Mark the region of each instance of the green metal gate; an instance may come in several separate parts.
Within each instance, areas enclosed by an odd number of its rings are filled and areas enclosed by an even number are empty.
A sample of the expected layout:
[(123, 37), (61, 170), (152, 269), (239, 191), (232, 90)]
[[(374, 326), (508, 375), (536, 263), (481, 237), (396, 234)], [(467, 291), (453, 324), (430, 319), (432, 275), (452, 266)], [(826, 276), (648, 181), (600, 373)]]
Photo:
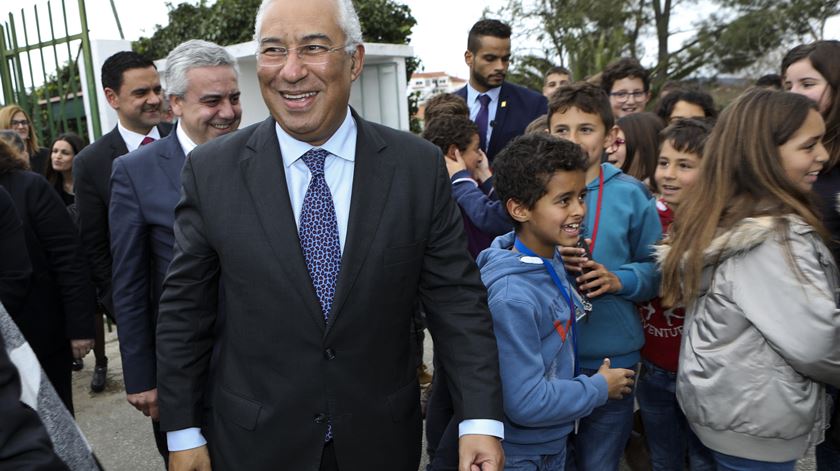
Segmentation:
[(21, 8), (18, 18), (10, 12), (8, 20), (0, 24), (0, 79), (5, 105), (16, 103), (28, 112), (33, 122), (31, 129), (36, 132), (40, 142), (48, 146), (54, 137), (63, 132), (72, 131), (86, 139), (90, 126), (96, 139), (101, 135), (96, 92), (89, 95), (90, 115), (85, 113), (81, 81), (79, 71), (84, 66), (87, 90), (96, 90), (85, 6), (85, 0), (78, 0), (78, 19), (68, 13), (67, 0), (51, 1), (32, 7), (30, 11)]

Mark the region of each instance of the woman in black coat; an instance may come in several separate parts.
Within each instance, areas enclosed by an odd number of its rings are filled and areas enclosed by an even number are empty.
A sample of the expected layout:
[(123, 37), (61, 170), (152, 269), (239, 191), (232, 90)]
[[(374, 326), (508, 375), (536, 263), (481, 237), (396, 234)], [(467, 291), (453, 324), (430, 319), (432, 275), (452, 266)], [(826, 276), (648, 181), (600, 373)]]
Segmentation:
[(72, 413), (71, 363), (73, 358), (82, 358), (93, 347), (95, 301), (93, 289), (88, 271), (81, 254), (77, 232), (61, 199), (42, 176), (26, 170), (26, 158), (4, 139), (0, 139), (0, 184), (11, 196), (20, 218), (32, 269), (29, 291), (21, 307), (10, 313), (36, 354), (42, 366), (61, 399)]

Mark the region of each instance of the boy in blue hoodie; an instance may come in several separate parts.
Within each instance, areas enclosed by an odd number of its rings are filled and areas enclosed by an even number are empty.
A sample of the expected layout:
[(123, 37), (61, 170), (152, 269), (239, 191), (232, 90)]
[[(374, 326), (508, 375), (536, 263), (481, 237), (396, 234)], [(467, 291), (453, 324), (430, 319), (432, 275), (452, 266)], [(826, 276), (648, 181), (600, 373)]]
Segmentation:
[(575, 341), (576, 314), (582, 314), (581, 301), (565, 271), (557, 246), (574, 246), (578, 241), (584, 214), (586, 157), (579, 146), (543, 133), (517, 137), (494, 160), (496, 190), (515, 226), (515, 231), (497, 238), (478, 258), (482, 279), (488, 290), (488, 304), (493, 318), (498, 347), (505, 413), (505, 441), (506, 469), (551, 471), (564, 470), (566, 442), (576, 420), (586, 416), (610, 398), (618, 399), (631, 392), (633, 370), (610, 369), (610, 360), (605, 358), (592, 376), (576, 374)]
[[(661, 227), (654, 199), (643, 184), (609, 164), (601, 164), (604, 151), (616, 145), (616, 130), (609, 99), (602, 89), (591, 84), (581, 82), (559, 88), (552, 97), (549, 107), (549, 132), (553, 135), (579, 144), (588, 156), (586, 175), (587, 188), (586, 203), (588, 209), (584, 223), (592, 260), (585, 258), (583, 248), (566, 247), (561, 249), (566, 267), (577, 275), (578, 288), (592, 300), (592, 312), (578, 327), (578, 352), (582, 373), (589, 374), (595, 372), (603, 358), (608, 357), (617, 368), (635, 368), (640, 359), (640, 350), (645, 340), (636, 305), (658, 296), (659, 277), (652, 254), (652, 246), (661, 239)], [(631, 393), (620, 401), (612, 401), (582, 421), (571, 446), (569, 469), (606, 471), (618, 469), (620, 459), (632, 429), (634, 397)]]

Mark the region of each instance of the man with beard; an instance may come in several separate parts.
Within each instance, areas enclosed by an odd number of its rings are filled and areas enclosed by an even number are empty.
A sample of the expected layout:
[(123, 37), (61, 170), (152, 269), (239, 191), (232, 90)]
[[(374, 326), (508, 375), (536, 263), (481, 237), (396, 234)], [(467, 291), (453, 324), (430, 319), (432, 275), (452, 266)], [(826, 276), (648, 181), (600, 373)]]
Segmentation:
[(511, 27), (497, 20), (483, 19), (473, 25), (469, 33), (465, 61), (470, 69), (470, 78), (468, 84), (456, 93), (466, 101), (470, 110), (470, 118), (479, 127), (480, 147), (490, 160), (513, 138), (524, 133), (525, 128), (536, 118), (547, 113), (547, 101), (545, 97), (531, 90), (506, 82), (505, 77), (511, 61)]
[[(109, 316), (114, 312), (111, 289), (112, 261), (110, 246), (108, 211), (110, 196), (110, 180), (113, 160), (148, 143), (167, 135), (171, 129), (170, 124), (159, 124), (161, 119), (162, 88), (157, 70), (151, 61), (134, 52), (123, 51), (110, 56), (102, 65), (101, 80), (107, 102), (118, 114), (118, 123), (114, 129), (78, 153), (73, 162), (74, 187), (78, 212), (82, 246), (90, 266), (99, 301)], [(104, 390), (107, 368), (107, 359), (104, 355), (104, 335), (101, 315), (97, 314), (96, 326), (97, 362), (90, 388), (95, 392)]]
[(165, 274), (173, 255), (175, 209), (180, 197), (180, 175), (186, 156), (196, 147), (212, 139), (236, 130), (241, 118), (240, 93), (236, 60), (223, 48), (213, 43), (200, 40), (189, 40), (174, 48), (167, 57), (164, 75), (170, 108), (179, 121), (175, 130), (167, 136), (116, 159), (113, 163), (109, 217), (113, 268), (113, 301), (121, 335), (120, 344), (126, 392), (130, 403), (154, 421), (157, 435), (158, 428), (155, 333), (159, 301)]

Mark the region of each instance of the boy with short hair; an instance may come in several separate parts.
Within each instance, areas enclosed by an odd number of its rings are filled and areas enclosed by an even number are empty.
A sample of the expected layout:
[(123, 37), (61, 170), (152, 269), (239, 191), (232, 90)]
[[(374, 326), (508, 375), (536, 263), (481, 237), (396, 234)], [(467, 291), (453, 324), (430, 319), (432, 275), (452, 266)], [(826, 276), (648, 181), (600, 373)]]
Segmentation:
[(613, 113), (615, 119), (637, 112), (642, 112), (650, 99), (650, 83), (649, 72), (634, 58), (622, 58), (608, 65), (604, 70), (601, 76), (601, 87), (608, 94)]
[(544, 80), (543, 95), (548, 99), (550, 99), (551, 95), (560, 87), (568, 84), (572, 82), (571, 72), (566, 67), (560, 66), (556, 66), (551, 68), (545, 73)]
[(574, 247), (580, 236), (580, 227), (585, 214), (585, 171), (588, 160), (578, 145), (541, 133), (517, 137), (497, 156), (494, 165), (496, 176), (496, 190), (515, 226), (515, 231), (496, 238), (491, 247), (480, 254), (478, 261), (483, 281), (488, 288), (488, 304), (493, 318), (498, 347), (504, 406), (506, 469), (560, 470), (564, 469), (566, 442), (576, 420), (587, 415), (610, 398), (620, 398), (631, 391), (633, 371), (619, 368), (610, 369), (610, 359), (603, 359), (597, 371), (589, 375), (577, 374), (575, 338), (576, 316), (582, 313), (581, 300), (567, 276), (557, 246)]
[[(576, 273), (580, 291), (587, 293), (592, 302), (592, 313), (578, 325), (578, 350), (582, 373), (593, 374), (604, 357), (609, 357), (615, 367), (634, 368), (639, 361), (644, 337), (635, 303), (646, 302), (658, 294), (659, 277), (652, 254), (652, 246), (661, 239), (661, 229), (654, 199), (642, 183), (609, 164), (601, 164), (604, 151), (615, 145), (616, 133), (609, 99), (603, 90), (589, 83), (576, 83), (559, 89), (553, 96), (549, 108), (549, 130), (552, 135), (573, 141), (583, 148), (588, 158), (586, 174), (587, 189), (586, 202), (588, 209), (584, 224), (592, 259), (584, 258), (584, 249), (568, 247), (561, 248), (567, 267)], [(581, 421), (579, 432), (574, 439), (574, 457), (580, 470), (616, 470), (632, 428), (634, 398), (631, 394), (621, 400), (609, 402)]]
[[(691, 431), (678, 403), (675, 392), (676, 376), (685, 312), (682, 307), (666, 308), (661, 305), (660, 297), (656, 297), (649, 302), (639, 306), (645, 337), (645, 344), (641, 351), (643, 365), (637, 388), (637, 398), (640, 405), (653, 470), (683, 469), (688, 454), (691, 471), (715, 470), (715, 464), (710, 452)], [(691, 191), (699, 175), (699, 168), (706, 138), (711, 131), (711, 125), (703, 121), (694, 119), (679, 119), (664, 129), (660, 134), (659, 156), (654, 179), (662, 195), (657, 207), (663, 232), (667, 232), (681, 203)]]
[(445, 115), (453, 115), (469, 117), (469, 109), (465, 101), (460, 97), (451, 93), (440, 93), (426, 99), (423, 118), (424, 122), (424, 128), (429, 126), (429, 124), (437, 117)]

